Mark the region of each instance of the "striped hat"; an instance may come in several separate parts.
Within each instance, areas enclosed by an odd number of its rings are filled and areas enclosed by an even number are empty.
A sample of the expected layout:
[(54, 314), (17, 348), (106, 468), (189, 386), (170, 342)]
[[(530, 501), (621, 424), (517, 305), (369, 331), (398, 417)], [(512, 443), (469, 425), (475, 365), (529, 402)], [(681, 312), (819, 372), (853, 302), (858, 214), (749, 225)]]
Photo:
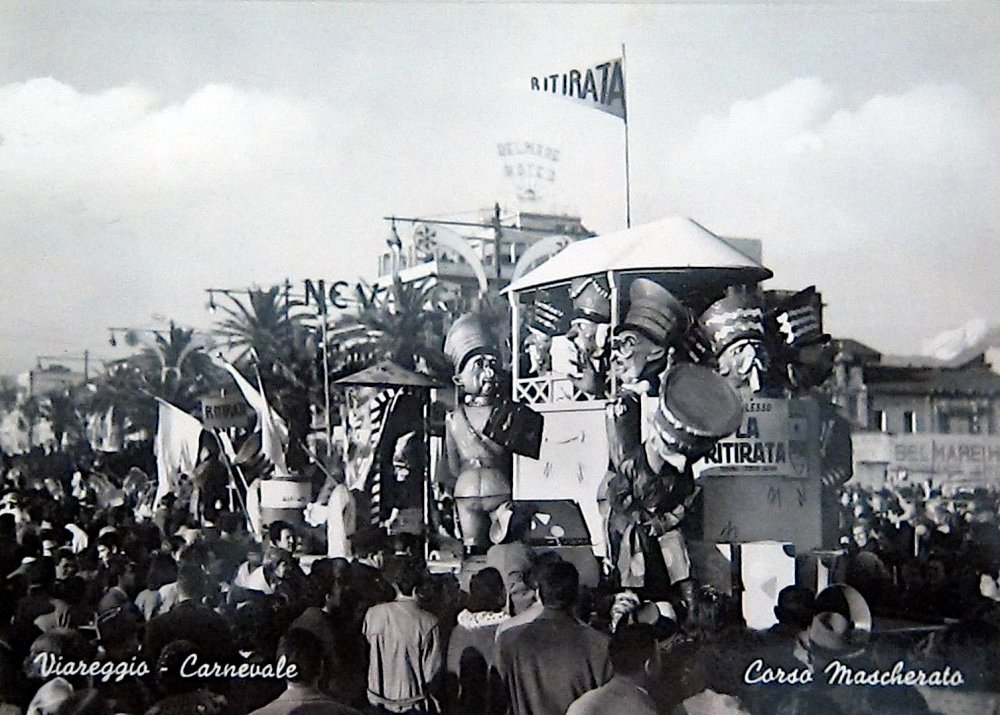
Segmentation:
[(598, 275), (573, 279), (570, 284), (569, 294), (574, 308), (574, 317), (585, 318), (598, 322), (609, 322), (611, 313), (610, 291), (607, 285), (606, 278)]
[(712, 304), (702, 314), (699, 319), (700, 326), (712, 344), (715, 355), (719, 355), (728, 347), (739, 341), (763, 342), (765, 336), (764, 325), (764, 311), (759, 298), (755, 293), (738, 291), (731, 289), (725, 297)]
[(784, 347), (791, 350), (829, 341), (830, 336), (824, 333), (822, 328), (821, 303), (813, 285), (783, 300), (770, 312), (776, 335)]
[(569, 328), (570, 315), (567, 315), (568, 307), (565, 300), (558, 300), (556, 296), (545, 290), (541, 290), (536, 292), (531, 303), (527, 308), (526, 313), (529, 327), (550, 336), (560, 335), (565, 333)]

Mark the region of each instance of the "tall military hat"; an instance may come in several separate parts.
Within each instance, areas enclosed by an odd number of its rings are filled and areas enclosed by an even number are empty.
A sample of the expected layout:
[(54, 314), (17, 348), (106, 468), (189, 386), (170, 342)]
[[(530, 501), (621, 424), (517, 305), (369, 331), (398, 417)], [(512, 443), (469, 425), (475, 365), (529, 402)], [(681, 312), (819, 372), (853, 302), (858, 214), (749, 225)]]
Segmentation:
[(822, 330), (821, 301), (813, 285), (780, 301), (768, 312), (769, 330), (777, 346), (776, 354), (784, 360), (789, 379), (795, 388), (806, 389), (820, 384), (828, 378), (834, 367), (837, 349), (831, 341), (831, 337)]
[(610, 322), (611, 309), (610, 292), (604, 276), (589, 276), (573, 279), (570, 285), (569, 294), (572, 301), (574, 317), (585, 318), (600, 323)]
[(742, 421), (743, 403), (739, 394), (726, 379), (707, 367), (682, 362), (671, 369), (663, 376), (657, 407), (652, 418), (652, 428), (659, 440), (666, 449), (688, 456), (699, 456), (707, 452), (714, 443), (736, 431)]
[(823, 333), (820, 302), (813, 285), (779, 302), (769, 313), (777, 340), (787, 349), (796, 350), (807, 346), (829, 342), (830, 335)]
[(629, 294), (630, 302), (627, 314), (619, 329), (633, 329), (642, 333), (659, 345), (665, 345), (684, 332), (688, 326), (689, 310), (666, 289), (649, 279), (637, 278), (632, 282)]
[(491, 353), (496, 350), (491, 337), (476, 314), (468, 313), (459, 317), (451, 326), (446, 337), (443, 350), (446, 355), (452, 362), (455, 368), (456, 372), (460, 372), (469, 358), (476, 354)]
[(559, 300), (557, 296), (546, 290), (535, 291), (532, 301), (527, 307), (525, 312), (529, 327), (550, 336), (565, 334), (570, 326), (569, 306), (566, 300)]
[(699, 324), (711, 343), (716, 356), (720, 354), (728, 347), (741, 340), (763, 342), (765, 334), (764, 325), (764, 312), (759, 296), (752, 292), (731, 287), (726, 296), (709, 306), (699, 318)]

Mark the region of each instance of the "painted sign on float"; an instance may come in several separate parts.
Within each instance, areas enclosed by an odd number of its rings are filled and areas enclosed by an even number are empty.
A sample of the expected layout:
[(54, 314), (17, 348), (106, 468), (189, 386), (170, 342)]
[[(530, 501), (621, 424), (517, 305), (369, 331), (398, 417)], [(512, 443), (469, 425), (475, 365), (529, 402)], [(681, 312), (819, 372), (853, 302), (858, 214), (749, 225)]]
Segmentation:
[(808, 476), (810, 463), (807, 445), (809, 421), (804, 417), (790, 415), (789, 400), (773, 398), (753, 398), (745, 405), (742, 423), (734, 435), (718, 442), (711, 453), (695, 468), (709, 475), (735, 474), (778, 475), (803, 479)]

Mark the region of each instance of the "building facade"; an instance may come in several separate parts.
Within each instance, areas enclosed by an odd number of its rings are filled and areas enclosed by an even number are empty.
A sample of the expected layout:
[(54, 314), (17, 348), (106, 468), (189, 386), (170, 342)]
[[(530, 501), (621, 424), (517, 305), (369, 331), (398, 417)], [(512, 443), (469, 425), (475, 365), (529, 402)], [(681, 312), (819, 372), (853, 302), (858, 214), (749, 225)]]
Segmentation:
[(498, 210), (483, 212), (480, 222), (405, 219), (414, 225), (411, 238), (400, 240), (400, 244), (379, 256), (375, 286), (386, 287), (391, 282), (394, 268), (404, 283), (430, 278), (435, 279), (439, 288), (440, 300), (456, 307), (459, 311), (466, 310), (480, 291), (480, 274), (484, 278), (488, 287), (495, 291), (507, 285), (514, 276), (519, 263), (535, 245), (553, 237), (564, 237), (568, 242), (595, 235), (585, 227), (578, 216), (520, 212), (512, 221), (501, 222)]
[(888, 359), (876, 351), (855, 341), (839, 341), (838, 359), (834, 375), (834, 398), (842, 411), (854, 424), (854, 463), (856, 480), (864, 484), (878, 485), (887, 481), (926, 481), (958, 487), (993, 486), (1000, 488), (1000, 374), (993, 370), (983, 353), (959, 365), (946, 365), (923, 359)]

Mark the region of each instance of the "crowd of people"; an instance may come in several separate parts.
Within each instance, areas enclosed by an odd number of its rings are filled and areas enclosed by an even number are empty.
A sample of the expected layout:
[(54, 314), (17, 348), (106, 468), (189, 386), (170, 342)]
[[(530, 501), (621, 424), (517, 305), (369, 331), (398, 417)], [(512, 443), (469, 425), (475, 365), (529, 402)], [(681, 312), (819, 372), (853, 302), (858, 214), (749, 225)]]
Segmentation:
[(1000, 567), (1000, 493), (985, 488), (945, 491), (925, 483), (896, 483), (878, 489), (847, 485), (841, 492), (844, 557), (837, 562), (837, 578), (858, 588), (877, 611), (920, 621), (941, 623), (946, 619), (963, 617), (968, 611), (971, 596), (999, 597), (996, 584)]
[[(262, 544), (250, 536), (240, 515), (223, 509), (214, 521), (195, 520), (183, 506), (168, 501), (146, 515), (128, 481), (141, 482), (133, 465), (85, 465), (58, 454), (4, 463), (0, 496), (0, 714), (67, 714), (414, 713), (588, 715), (626, 708), (632, 715), (722, 713), (998, 712), (1000, 696), (1000, 605), (996, 600), (996, 495), (980, 493), (962, 503), (932, 492), (845, 490), (843, 503), (855, 526), (843, 565), (845, 583), (816, 593), (794, 585), (781, 590), (774, 609), (778, 624), (766, 632), (748, 630), (736, 599), (709, 586), (657, 596), (635, 589), (583, 586), (578, 568), (552, 552), (539, 554), (517, 544), (490, 551), (472, 574), (432, 573), (413, 544), (373, 529), (360, 529), (351, 540), (353, 558), (317, 558), (302, 554), (302, 527), (281, 521), (271, 523)], [(887, 632), (871, 631), (871, 611), (904, 614), (930, 626)], [(831, 682), (828, 664), (834, 661), (881, 684)], [(905, 686), (885, 681), (898, 661), (903, 671), (924, 673)], [(993, 578), (992, 592), (970, 575)]]

